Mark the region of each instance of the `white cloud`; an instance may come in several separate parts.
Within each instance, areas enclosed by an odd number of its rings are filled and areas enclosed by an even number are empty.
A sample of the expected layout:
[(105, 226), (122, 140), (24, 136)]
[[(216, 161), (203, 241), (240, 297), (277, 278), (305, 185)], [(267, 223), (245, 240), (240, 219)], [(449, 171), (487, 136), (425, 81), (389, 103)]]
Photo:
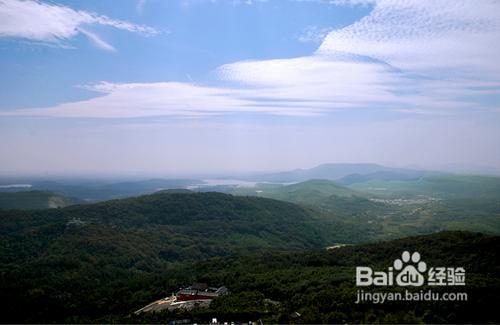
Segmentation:
[(111, 51), (116, 51), (116, 49), (111, 45), (100, 38), (96, 34), (86, 30), (80, 27), (79, 31), (83, 34), (96, 46), (104, 50)]
[(127, 31), (148, 34), (155, 34), (159, 32), (151, 27), (137, 25), (124, 21), (112, 19), (105, 16), (83, 11), (75, 10), (66, 6), (51, 4), (33, 0), (0, 0), (0, 37), (20, 38), (40, 42), (44, 42), (54, 44), (60, 44), (73, 38), (80, 33), (85, 34), (94, 44), (103, 49), (110, 50), (112, 46), (104, 42), (95, 34), (88, 31), (84, 26), (97, 25), (103, 25)]
[[(204, 86), (191, 83), (166, 82), (162, 83), (126, 83), (122, 84), (100, 83), (89, 88), (102, 92), (101, 96), (84, 101), (62, 104), (47, 108), (37, 108), (13, 111), (3, 114), (67, 117), (93, 117), (97, 118), (163, 116), (200, 116), (241, 112), (302, 116), (320, 115), (343, 109), (373, 108), (420, 114), (449, 114), (457, 110), (483, 109), (479, 96), (500, 94), (500, 65), (498, 60), (500, 48), (493, 46), (500, 37), (500, 2), (485, 0), (480, 2), (456, 1), (425, 2), (414, 0), (380, 0), (370, 14), (352, 25), (330, 33), (315, 54), (299, 58), (239, 62), (223, 65), (216, 70), (217, 80), (233, 86)], [(100, 39), (87, 36), (104, 49), (109, 45)]]
[(370, 14), (350, 26), (330, 32), (314, 56), (291, 59), (242, 62), (226, 65), (219, 69), (224, 79), (249, 84), (255, 87), (270, 87), (269, 92), (280, 93), (294, 84), (292, 95), (323, 99), (335, 104), (348, 103), (352, 107), (367, 106), (376, 107), (382, 105), (400, 112), (429, 113), (449, 113), (455, 109), (476, 109), (482, 106), (479, 99), (470, 97), (496, 94), (500, 93), (500, 48), (491, 45), (500, 42), (500, 1), (461, 1), (379, 0)]
[(197, 117), (235, 112), (258, 113), (265, 113), (283, 115), (310, 115), (317, 114), (321, 109), (311, 109), (307, 103), (287, 102), (283, 105), (252, 100), (257, 92), (241, 89), (231, 89), (199, 86), (192, 84), (171, 82), (159, 83), (138, 83), (118, 84), (102, 82), (98, 84), (84, 87), (87, 89), (102, 92), (101, 96), (84, 101), (61, 104), (53, 107), (25, 109), (0, 113), (5, 116), (35, 116), (68, 117), (115, 118), (129, 118), (155, 116), (170, 116)]
[(219, 77), (224, 80), (235, 81), (247, 86), (254, 96), (268, 99), (302, 101), (307, 102), (310, 109), (319, 108), (324, 112), (339, 108), (364, 106), (368, 103), (388, 103), (396, 99), (390, 92), (391, 85), (405, 83), (397, 74), (391, 74), (383, 65), (359, 61), (333, 59), (327, 56), (312, 56), (291, 59), (239, 62), (222, 66), (218, 70)]
[(487, 72), (497, 78), (500, 71), (499, 59), (500, 55), (500, 47), (491, 45), (500, 42), (500, 2), (493, 0), (474, 1), (470, 0), (442, 0), (438, 1), (400, 0), (379, 0), (370, 14), (354, 24), (330, 33), (319, 49), (319, 53), (346, 52), (367, 56), (381, 60), (401, 69), (424, 73), (436, 72), (441, 74), (447, 71), (466, 75), (479, 74), (483, 78)]
[[(344, 109), (367, 108), (391, 109), (404, 112), (423, 113), (430, 109), (434, 112), (452, 107), (456, 108), (463, 107), (464, 103), (453, 99), (455, 92), (437, 81), (429, 85), (428, 94), (420, 94), (408, 90), (406, 95), (397, 95), (394, 90), (414, 89), (412, 83), (399, 73), (392, 72), (388, 67), (375, 63), (333, 60), (329, 57), (312, 56), (292, 59), (242, 62), (223, 66), (218, 69), (218, 78), (239, 83), (238, 87), (212, 87), (188, 83), (170, 82), (148, 83), (125, 83), (121, 84), (104, 82), (82, 87), (88, 90), (99, 92), (100, 96), (88, 100), (61, 104), (53, 107), (24, 109), (0, 113), (5, 116), (48, 116), (53, 117), (130, 118), (160, 116), (197, 117), (235, 113), (251, 113), (296, 116), (315, 116)], [(456, 83), (457, 91), (467, 86), (467, 83)], [(451, 94), (441, 94), (441, 88), (446, 88)]]

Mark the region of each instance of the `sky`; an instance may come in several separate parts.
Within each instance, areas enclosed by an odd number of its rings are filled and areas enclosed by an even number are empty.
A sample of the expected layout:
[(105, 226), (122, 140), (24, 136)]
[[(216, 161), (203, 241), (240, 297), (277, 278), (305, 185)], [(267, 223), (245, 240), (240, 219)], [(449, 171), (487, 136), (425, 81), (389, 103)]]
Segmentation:
[(122, 175), (173, 176), (205, 173), (222, 174), (307, 168), (324, 163), (347, 162), (369, 162), (392, 166), (444, 169), (460, 166), (500, 169), (500, 45), (500, 1), (424, 0), (113, 0), (62, 1), (0, 0), (0, 175)]

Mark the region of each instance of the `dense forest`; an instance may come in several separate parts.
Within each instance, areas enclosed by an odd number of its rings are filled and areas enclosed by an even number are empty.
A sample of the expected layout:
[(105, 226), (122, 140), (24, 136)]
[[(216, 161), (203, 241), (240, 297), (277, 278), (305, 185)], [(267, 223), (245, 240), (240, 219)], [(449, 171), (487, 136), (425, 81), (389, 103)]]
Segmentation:
[(64, 208), (28, 211), (14, 210), (0, 210), (0, 235), (5, 244), (2, 259), (12, 256), (18, 261), (24, 258), (31, 260), (35, 257), (42, 257), (46, 250), (57, 251), (70, 255), (79, 250), (86, 254), (92, 254), (101, 250), (108, 255), (110, 245), (117, 252), (131, 248), (140, 256), (150, 256), (154, 261), (163, 260), (171, 262), (181, 259), (197, 259), (230, 254), (240, 250), (256, 250), (265, 248), (284, 249), (298, 249), (323, 247), (330, 243), (328, 236), (335, 233), (335, 240), (342, 242), (353, 242), (367, 239), (361, 230), (355, 230), (351, 224), (333, 216), (327, 216), (313, 210), (286, 202), (254, 197), (241, 197), (218, 193), (182, 193), (169, 191), (140, 197), (110, 201), (89, 205), (77, 205)]
[[(145, 196), (51, 209), (27, 210), (0, 209), (0, 295), (3, 322), (83, 322), (162, 323), (178, 319), (189, 319), (202, 324), (214, 317), (224, 321), (255, 321), (259, 319), (269, 323), (328, 323), (361, 322), (403, 323), (426, 322), (498, 322), (492, 303), (498, 300), (499, 276), (499, 224), (500, 202), (497, 196), (484, 195), (457, 197), (453, 195), (433, 200), (426, 197), (387, 197), (351, 190), (330, 181), (315, 180), (286, 186), (269, 184), (261, 186), (257, 196), (247, 196), (243, 189), (233, 195), (214, 192), (194, 192), (184, 189), (162, 191)], [(468, 302), (387, 303), (383, 305), (355, 304), (354, 269), (356, 265), (372, 265), (381, 269), (390, 265), (403, 249), (418, 250), (429, 264), (463, 266), (467, 271), (467, 291), (471, 297)], [(196, 280), (216, 286), (227, 286), (232, 294), (216, 299), (209, 308), (153, 314), (133, 315), (134, 311), (154, 300), (167, 296)], [(379, 241), (429, 233), (435, 234), (386, 242)], [(440, 232), (446, 230), (465, 229), (486, 233)], [(324, 248), (339, 244), (348, 246), (328, 250)]]
[[(498, 323), (500, 319), (496, 310), (496, 305), (500, 298), (500, 249), (500, 238), (465, 232), (442, 232), (437, 234), (407, 238), (386, 242), (348, 246), (332, 250), (322, 250), (294, 253), (270, 253), (212, 259), (181, 268), (183, 274), (177, 283), (193, 280), (201, 280), (216, 284), (226, 284), (234, 293), (215, 301), (208, 309), (202, 309), (191, 312), (168, 312), (129, 318), (134, 322), (163, 322), (170, 319), (189, 318), (197, 322), (207, 322), (213, 315), (223, 320), (250, 320), (261, 319), (267, 323), (460, 323)], [(370, 265), (379, 270), (386, 269), (403, 250), (418, 251), (429, 265), (462, 265), (467, 271), (467, 286), (459, 288), (449, 287), (440, 289), (432, 288), (437, 291), (462, 291), (468, 293), (468, 302), (387, 302), (383, 304), (364, 303), (356, 305), (355, 266)], [(171, 277), (165, 277), (155, 287), (172, 288), (177, 282)], [(401, 288), (388, 288), (387, 292), (401, 291)], [(302, 315), (298, 319), (293, 316), (294, 311)], [(426, 290), (430, 287), (421, 287), (413, 291)]]
[[(98, 265), (83, 267), (77, 263), (91, 257), (75, 255), (73, 261), (62, 260), (48, 265), (34, 264), (29, 267), (10, 264), (10, 270), (2, 269), (2, 290), (3, 322), (102, 322), (163, 323), (178, 319), (189, 319), (193, 322), (205, 323), (216, 317), (222, 321), (254, 321), (261, 319), (267, 323), (341, 323), (362, 322), (411, 323), (420, 322), (477, 323), (500, 322), (494, 306), (500, 298), (499, 261), (500, 237), (462, 232), (443, 232), (436, 234), (377, 243), (346, 246), (330, 250), (321, 249), (291, 252), (273, 251), (246, 253), (223, 257), (216, 257), (203, 261), (154, 264), (147, 269), (128, 268), (121, 260), (97, 261)], [(405, 249), (419, 251), (428, 265), (442, 265), (463, 266), (467, 272), (467, 285), (458, 289), (469, 293), (468, 302), (393, 302), (377, 305), (369, 303), (356, 304), (356, 288), (354, 284), (354, 267), (360, 265), (369, 265), (384, 270)], [(152, 314), (133, 315), (133, 311), (152, 301), (169, 295), (180, 287), (193, 282), (200, 281), (228, 287), (231, 293), (214, 301), (209, 308), (201, 308), (188, 311), (170, 311)], [(449, 286), (444, 290), (453, 291), (458, 290)], [(92, 258), (99, 259), (98, 252)], [(294, 312), (300, 313), (297, 319)]]

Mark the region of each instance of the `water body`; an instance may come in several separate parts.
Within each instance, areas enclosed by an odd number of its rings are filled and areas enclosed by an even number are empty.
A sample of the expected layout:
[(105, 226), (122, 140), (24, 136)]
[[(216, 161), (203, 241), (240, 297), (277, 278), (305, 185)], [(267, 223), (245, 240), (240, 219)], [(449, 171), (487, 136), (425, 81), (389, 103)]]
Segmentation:
[(233, 179), (207, 179), (202, 181), (202, 183), (189, 186), (188, 189), (194, 189), (202, 187), (223, 186), (245, 187), (255, 187), (257, 184), (257, 182), (245, 181)]
[(33, 186), (30, 184), (10, 184), (6, 185), (0, 185), (0, 188), (6, 189), (15, 188), (30, 188)]
[(277, 183), (261, 181), (259, 182), (247, 181), (235, 179), (205, 179), (201, 183), (193, 185), (186, 187), (189, 189), (195, 189), (203, 187), (226, 186), (251, 188), (256, 187), (260, 184), (281, 185), (288, 185), (293, 184), (296, 182), (282, 183)]

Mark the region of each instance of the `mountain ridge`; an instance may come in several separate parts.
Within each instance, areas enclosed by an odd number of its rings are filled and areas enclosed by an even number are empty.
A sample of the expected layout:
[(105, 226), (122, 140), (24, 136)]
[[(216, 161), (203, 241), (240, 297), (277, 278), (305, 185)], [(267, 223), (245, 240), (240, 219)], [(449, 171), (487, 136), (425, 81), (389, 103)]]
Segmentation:
[(388, 167), (373, 163), (326, 163), (307, 169), (296, 169), (287, 171), (272, 173), (259, 173), (243, 177), (242, 179), (254, 181), (263, 181), (284, 183), (305, 181), (311, 179), (323, 179), (335, 181), (347, 176), (355, 174), (359, 174), (363, 175), (368, 174), (373, 174), (379, 172), (393, 173), (398, 176), (405, 175), (413, 175), (416, 177), (422, 177), (429, 174), (437, 173), (439, 172), (430, 172), (421, 170), (392, 167)]

